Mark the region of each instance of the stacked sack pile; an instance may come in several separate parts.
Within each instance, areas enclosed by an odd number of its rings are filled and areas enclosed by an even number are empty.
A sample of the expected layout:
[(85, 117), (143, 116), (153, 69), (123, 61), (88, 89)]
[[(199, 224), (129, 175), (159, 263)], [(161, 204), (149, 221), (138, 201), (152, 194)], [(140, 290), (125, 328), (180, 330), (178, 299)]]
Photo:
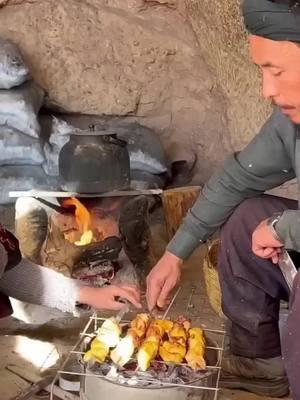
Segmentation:
[(42, 165), (45, 161), (44, 153), (40, 141), (40, 126), (38, 120), (38, 114), (43, 104), (44, 98), (44, 92), (30, 77), (29, 71), (17, 46), (10, 40), (0, 38), (0, 185), (1, 189), (0, 196), (0, 204), (4, 204), (10, 201), (8, 195), (10, 190), (50, 189), (54, 189), (57, 183), (50, 180), (43, 170)]
[[(9, 197), (9, 191), (46, 190), (60, 190), (58, 162), (60, 150), (69, 140), (71, 135), (78, 130), (87, 131), (92, 122), (91, 116), (77, 114), (75, 121), (73, 116), (71, 124), (64, 120), (48, 113), (41, 115), (40, 111), (44, 103), (45, 93), (32, 79), (27, 66), (18, 47), (11, 40), (0, 38), (0, 188), (0, 204), (12, 203), (16, 200)], [(189, 150), (187, 158), (181, 146), (181, 153), (177, 150), (171, 161), (167, 159), (165, 151), (157, 134), (151, 129), (134, 122), (117, 121), (114, 119), (102, 121), (100, 116), (96, 123), (101, 130), (115, 133), (122, 139), (126, 141), (130, 159), (131, 179), (131, 189), (163, 188), (170, 182), (174, 183), (176, 165), (180, 166), (179, 171), (192, 171), (196, 161), (196, 156)]]

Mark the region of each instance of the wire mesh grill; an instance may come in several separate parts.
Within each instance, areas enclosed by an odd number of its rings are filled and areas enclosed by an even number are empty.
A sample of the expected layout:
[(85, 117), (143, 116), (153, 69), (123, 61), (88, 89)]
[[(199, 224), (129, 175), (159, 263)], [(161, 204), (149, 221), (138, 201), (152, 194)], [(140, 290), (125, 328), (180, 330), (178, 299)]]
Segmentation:
[[(209, 329), (200, 325), (207, 337), (214, 338), (214, 340), (210, 340), (209, 344), (214, 343), (205, 347), (208, 351), (215, 352), (216, 358), (214, 365), (207, 365), (206, 370), (203, 374), (203, 376), (193, 380), (192, 382), (184, 383), (175, 383), (167, 382), (161, 379), (146, 377), (137, 370), (134, 377), (135, 381), (134, 388), (147, 389), (147, 383), (149, 388), (153, 389), (166, 388), (178, 388), (196, 391), (207, 391), (211, 393), (210, 399), (217, 400), (218, 396), (221, 367), (221, 363), (223, 354), (225, 338), (225, 330)], [(94, 313), (89, 319), (87, 323), (74, 346), (69, 352), (64, 362), (58, 371), (52, 383), (51, 387), (50, 400), (54, 400), (53, 388), (59, 381), (62, 376), (73, 375), (80, 377), (82, 383), (86, 377), (93, 378), (103, 379), (119, 386), (123, 383), (117, 383), (114, 378), (103, 374), (101, 371), (93, 372), (87, 368), (82, 364), (82, 372), (68, 370), (68, 365), (73, 357), (75, 360), (81, 359), (83, 354), (83, 347), (85, 342), (95, 337), (95, 333), (102, 323), (106, 318), (101, 317)], [(127, 320), (121, 320), (121, 324), (127, 324), (131, 322)], [(158, 361), (163, 364), (168, 365), (162, 361)], [(128, 388), (128, 384), (123, 384)], [(206, 378), (213, 378), (207, 380)]]

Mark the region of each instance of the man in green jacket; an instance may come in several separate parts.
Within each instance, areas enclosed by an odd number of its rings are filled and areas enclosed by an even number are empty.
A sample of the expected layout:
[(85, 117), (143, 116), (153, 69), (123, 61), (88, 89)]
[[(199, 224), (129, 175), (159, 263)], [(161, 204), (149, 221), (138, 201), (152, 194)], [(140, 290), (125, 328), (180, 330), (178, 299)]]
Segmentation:
[[(230, 350), (223, 361), (222, 386), (242, 388), (261, 394), (280, 397), (288, 393), (290, 384), (295, 399), (300, 399), (300, 274), (297, 274), (291, 296), (282, 274), (277, 265), (278, 255), (283, 247), (289, 250), (296, 261), (300, 251), (300, 212), (296, 201), (264, 195), (264, 192), (296, 177), (300, 183), (300, 2), (291, 0), (243, 0), (242, 10), (246, 27), (249, 33), (250, 51), (253, 60), (261, 69), (263, 81), (263, 96), (274, 103), (274, 111), (259, 133), (244, 150), (233, 155), (225, 164), (223, 170), (212, 177), (167, 248), (166, 253), (147, 277), (147, 298), (149, 309), (157, 306), (163, 306), (169, 293), (179, 281), (182, 263), (188, 258), (196, 247), (203, 243), (219, 228), (221, 237), (219, 261), (219, 273), (222, 292), (222, 304), (224, 312), (231, 322), (230, 339)], [(280, 303), (281, 299), (290, 300), (290, 312), (281, 347), (278, 324)]]

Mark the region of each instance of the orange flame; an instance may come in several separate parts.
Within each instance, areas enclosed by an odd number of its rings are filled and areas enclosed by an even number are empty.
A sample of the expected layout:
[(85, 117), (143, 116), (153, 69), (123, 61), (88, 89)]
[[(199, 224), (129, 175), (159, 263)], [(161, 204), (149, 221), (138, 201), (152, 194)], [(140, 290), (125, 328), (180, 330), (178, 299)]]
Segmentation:
[(93, 237), (92, 231), (90, 230), (91, 224), (91, 217), (89, 212), (87, 209), (78, 199), (74, 198), (68, 198), (70, 199), (65, 199), (63, 202), (63, 207), (75, 206), (75, 218), (81, 233), (81, 238), (79, 242), (75, 242), (75, 244), (79, 245), (83, 245), (88, 244), (92, 241)]

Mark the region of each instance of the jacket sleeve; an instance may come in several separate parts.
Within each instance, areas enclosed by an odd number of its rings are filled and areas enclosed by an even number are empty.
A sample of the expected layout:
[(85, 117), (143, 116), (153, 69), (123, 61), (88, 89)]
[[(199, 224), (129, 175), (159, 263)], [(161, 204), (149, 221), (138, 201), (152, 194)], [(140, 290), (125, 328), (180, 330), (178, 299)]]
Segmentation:
[(227, 219), (236, 207), (245, 199), (257, 196), (295, 177), (293, 158), (296, 137), (294, 125), (276, 109), (259, 133), (242, 152), (236, 153), (226, 161), (222, 170), (214, 175), (207, 183), (192, 209), (188, 213), (183, 223), (166, 249), (183, 260), (188, 258), (197, 246), (208, 239)]
[(300, 210), (287, 210), (283, 212), (283, 213), (275, 227), (276, 232), (284, 245), (286, 249), (295, 251), (300, 252)]

